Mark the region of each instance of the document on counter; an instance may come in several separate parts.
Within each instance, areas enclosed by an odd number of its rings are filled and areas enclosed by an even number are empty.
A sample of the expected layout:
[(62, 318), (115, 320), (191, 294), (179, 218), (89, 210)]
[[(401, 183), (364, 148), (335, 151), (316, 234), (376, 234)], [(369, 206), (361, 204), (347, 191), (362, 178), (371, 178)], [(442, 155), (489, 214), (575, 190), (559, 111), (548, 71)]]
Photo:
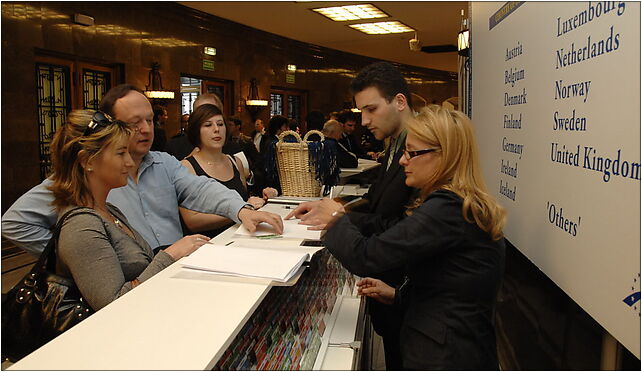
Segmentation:
[(322, 197), (305, 197), (285, 196), (279, 196), (271, 198), (270, 197), (267, 201), (268, 203), (287, 204), (297, 204), (297, 205), (304, 202), (312, 201), (316, 201), (322, 199)]
[(207, 271), (227, 275), (256, 278), (263, 278), (286, 283), (310, 257), (308, 253), (293, 251), (284, 251), (233, 246), (213, 245), (206, 244), (182, 260), (182, 265), (187, 268)]
[[(321, 231), (308, 230), (309, 225), (299, 225), (300, 219), (291, 219), (289, 220), (283, 220), (284, 230), (281, 237), (286, 238), (309, 239), (316, 240), (320, 240)], [(235, 233), (237, 235), (259, 237), (275, 236), (276, 234), (274, 228), (270, 225), (266, 223), (261, 223), (257, 226), (257, 230), (253, 233), (250, 233), (242, 224)]]
[(379, 164), (376, 160), (366, 159), (359, 158), (358, 160), (358, 164), (361, 165), (374, 165)]

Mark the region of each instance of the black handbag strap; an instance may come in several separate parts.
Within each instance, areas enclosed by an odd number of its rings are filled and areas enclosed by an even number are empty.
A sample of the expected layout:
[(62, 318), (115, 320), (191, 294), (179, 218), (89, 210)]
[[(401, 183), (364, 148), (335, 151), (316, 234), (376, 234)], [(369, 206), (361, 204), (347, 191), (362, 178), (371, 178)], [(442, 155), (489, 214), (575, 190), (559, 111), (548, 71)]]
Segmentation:
[[(55, 261), (55, 249), (60, 232), (61, 229), (64, 222), (71, 213), (80, 209), (86, 208), (88, 207), (75, 207), (66, 212), (58, 221), (55, 226), (52, 232), (52, 236), (48, 243), (46, 247), (41, 254), (38, 261), (33, 267), (30, 273), (29, 277), (33, 279), (40, 268), (45, 269), (49, 261)], [(82, 212), (78, 214), (92, 214), (89, 212)], [(53, 260), (50, 260), (52, 257), (53, 254)]]

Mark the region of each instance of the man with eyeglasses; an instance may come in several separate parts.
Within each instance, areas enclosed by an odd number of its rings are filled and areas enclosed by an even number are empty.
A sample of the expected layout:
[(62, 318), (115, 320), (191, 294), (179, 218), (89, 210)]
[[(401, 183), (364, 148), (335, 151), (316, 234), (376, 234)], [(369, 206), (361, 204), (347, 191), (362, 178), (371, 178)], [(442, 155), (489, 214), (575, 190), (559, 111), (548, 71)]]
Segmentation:
[[(399, 71), (388, 62), (378, 62), (365, 67), (351, 83), (351, 87), (357, 107), (361, 110), (362, 123), (378, 140), (391, 139), (375, 182), (363, 197), (364, 202), (356, 207), (351, 207), (348, 216), (364, 235), (372, 235), (383, 231), (403, 217), (410, 200), (413, 190), (405, 184), (405, 172), (398, 162), (404, 152), (406, 133), (402, 124), (404, 120), (412, 116), (410, 91), (405, 80)], [(399, 338), (402, 314), (392, 307), (368, 299), (368, 307), (375, 330), (383, 339), (387, 370), (402, 370)], [(321, 229), (339, 213), (346, 213), (341, 203), (326, 199), (316, 202), (303, 203), (285, 218), (300, 217), (303, 223)], [(402, 285), (404, 271), (400, 268), (380, 275), (378, 278), (392, 286)]]
[[(115, 205), (125, 214), (132, 225), (152, 247), (159, 249), (172, 244), (183, 236), (178, 209), (179, 205), (199, 212), (223, 215), (237, 222), (241, 222), (252, 232), (260, 222), (267, 222), (280, 233), (283, 229), (282, 220), (278, 215), (254, 210), (250, 205), (246, 204), (236, 191), (231, 190), (212, 179), (192, 175), (172, 156), (163, 152), (150, 151), (154, 136), (153, 127), (153, 112), (150, 103), (140, 90), (130, 85), (123, 84), (113, 88), (105, 94), (100, 104), (100, 110), (118, 120), (124, 121), (135, 129), (130, 141), (129, 151), (135, 165), (130, 172), (127, 185), (109, 192), (107, 201)], [(46, 188), (53, 182), (48, 178), (18, 199), (2, 217), (2, 235), (27, 251), (36, 255), (41, 253), (51, 237), (50, 227), (56, 223), (57, 213), (51, 203), (54, 195)]]

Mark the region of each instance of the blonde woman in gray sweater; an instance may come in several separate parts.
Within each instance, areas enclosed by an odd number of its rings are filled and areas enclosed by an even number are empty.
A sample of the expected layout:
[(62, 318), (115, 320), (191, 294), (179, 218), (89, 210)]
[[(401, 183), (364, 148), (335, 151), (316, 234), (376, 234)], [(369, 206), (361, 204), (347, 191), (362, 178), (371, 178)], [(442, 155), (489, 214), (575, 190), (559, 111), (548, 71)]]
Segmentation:
[(62, 225), (56, 255), (56, 270), (58, 274), (73, 278), (83, 297), (94, 310), (100, 309), (182, 257), (191, 253), (210, 239), (203, 235), (186, 236), (154, 256), (153, 251), (139, 233), (131, 227), (127, 219), (117, 207), (105, 201), (111, 189), (126, 186), (134, 164), (128, 150), (129, 142), (133, 131), (126, 123), (112, 119), (104, 113), (84, 110), (70, 113), (66, 124), (59, 129), (52, 142), (51, 149), (53, 172), (51, 189), (55, 198), (53, 203), (60, 216), (73, 209)]

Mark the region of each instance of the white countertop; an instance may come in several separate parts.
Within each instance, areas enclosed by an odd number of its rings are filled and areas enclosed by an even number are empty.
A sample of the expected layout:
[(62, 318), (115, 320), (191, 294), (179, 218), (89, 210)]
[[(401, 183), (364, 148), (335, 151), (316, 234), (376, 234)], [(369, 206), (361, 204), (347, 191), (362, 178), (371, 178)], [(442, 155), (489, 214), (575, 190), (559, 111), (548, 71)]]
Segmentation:
[[(236, 278), (182, 268), (180, 260), (126, 294), (55, 339), (8, 368), (14, 370), (44, 369), (61, 370), (89, 369), (94, 370), (200, 370), (211, 369), (271, 288), (271, 284), (268, 280)], [(313, 253), (320, 248), (299, 247), (300, 239), (276, 239), (269, 244), (279, 245), (284, 249), (303, 249)], [(211, 241), (221, 244), (239, 240), (238, 236), (232, 237), (236, 227), (232, 227)], [(267, 205), (265, 209), (283, 216), (291, 210), (279, 205)]]

